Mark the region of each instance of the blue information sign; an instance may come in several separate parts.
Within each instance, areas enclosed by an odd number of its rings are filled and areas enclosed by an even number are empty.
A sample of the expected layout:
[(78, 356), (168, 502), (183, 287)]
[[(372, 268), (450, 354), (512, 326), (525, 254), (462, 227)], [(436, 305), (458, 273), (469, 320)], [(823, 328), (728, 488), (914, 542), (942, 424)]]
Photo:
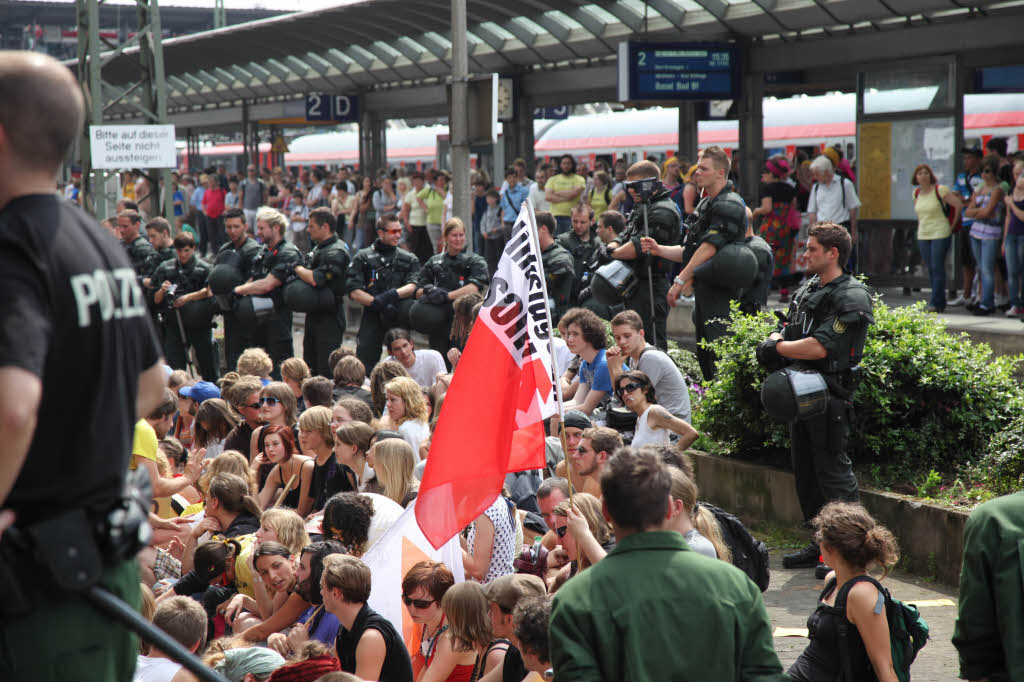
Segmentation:
[(703, 100), (736, 98), (739, 87), (739, 54), (736, 45), (720, 43), (668, 43), (624, 42), (619, 44), (618, 67), (619, 100), (624, 101), (647, 100)]
[(305, 101), (305, 117), (307, 122), (358, 122), (357, 96), (318, 94), (307, 94)]
[(535, 107), (533, 119), (563, 120), (568, 119), (570, 107), (567, 105), (547, 107)]

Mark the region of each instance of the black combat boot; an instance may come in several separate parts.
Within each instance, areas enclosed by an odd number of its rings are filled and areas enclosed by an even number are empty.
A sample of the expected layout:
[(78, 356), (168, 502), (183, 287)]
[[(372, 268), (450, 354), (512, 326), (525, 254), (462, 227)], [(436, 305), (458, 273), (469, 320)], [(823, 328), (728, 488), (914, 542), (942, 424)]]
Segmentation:
[(820, 561), (820, 550), (817, 543), (811, 542), (804, 548), (796, 552), (789, 554), (783, 556), (783, 566), (786, 568), (807, 568), (816, 567)]

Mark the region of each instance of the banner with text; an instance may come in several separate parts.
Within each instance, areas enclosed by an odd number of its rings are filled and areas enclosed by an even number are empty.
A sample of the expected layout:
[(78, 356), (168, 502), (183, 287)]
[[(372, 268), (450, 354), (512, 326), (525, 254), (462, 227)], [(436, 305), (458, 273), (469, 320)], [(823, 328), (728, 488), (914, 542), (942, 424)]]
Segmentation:
[(154, 168), (173, 168), (177, 167), (174, 125), (104, 125), (102, 126), (90, 126), (91, 158), (93, 168), (100, 169)]

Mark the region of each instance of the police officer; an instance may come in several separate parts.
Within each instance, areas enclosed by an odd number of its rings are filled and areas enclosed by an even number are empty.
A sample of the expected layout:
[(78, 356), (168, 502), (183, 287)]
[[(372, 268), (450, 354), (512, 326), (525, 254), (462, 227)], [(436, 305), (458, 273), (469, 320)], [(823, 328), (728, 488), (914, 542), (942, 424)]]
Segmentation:
[(460, 218), (452, 217), (443, 228), (443, 252), (430, 257), (420, 271), (417, 282), (416, 299), (409, 312), (411, 328), (428, 335), (430, 348), (445, 356), (452, 345), (450, 338), (454, 314), (453, 302), (463, 294), (481, 293), (489, 283), (487, 261), (481, 256), (466, 250), (467, 241), (465, 226)]
[[(745, 204), (728, 179), (730, 159), (721, 148), (713, 146), (702, 150), (693, 176), (704, 195), (696, 208), (689, 226), (681, 256), (683, 271), (674, 281), (668, 292), (668, 303), (674, 307), (680, 294), (694, 297), (693, 322), (698, 343), (697, 356), (704, 378), (710, 381), (715, 375), (715, 357), (712, 351), (701, 346), (700, 340), (713, 341), (726, 333), (731, 301), (739, 299), (743, 289), (748, 288), (756, 276), (756, 261), (744, 243), (748, 223)], [(750, 269), (746, 281), (740, 285), (720, 276), (697, 276), (699, 267), (709, 264), (705, 271), (713, 267), (710, 263), (730, 244), (739, 244), (742, 249), (739, 255), (748, 257), (745, 263)]]
[(155, 251), (147, 239), (140, 234), (141, 215), (136, 211), (132, 210), (125, 210), (118, 214), (117, 219), (118, 233), (127, 252), (138, 277), (142, 278), (150, 275), (149, 267), (155, 257)]
[[(829, 501), (857, 501), (858, 487), (846, 450), (849, 427), (852, 415), (852, 396), (856, 388), (868, 327), (873, 322), (871, 297), (864, 284), (842, 270), (852, 249), (851, 236), (844, 227), (830, 223), (820, 223), (810, 228), (807, 249), (807, 272), (812, 276), (796, 293), (790, 305), (786, 322), (780, 323), (770, 337), (757, 348), (757, 360), (771, 370), (793, 363), (795, 368), (819, 372), (828, 388), (827, 406), (823, 413), (790, 422), (791, 450), (796, 489), (805, 521), (812, 520)], [(786, 419), (779, 410), (796, 402), (790, 391), (773, 392), (780, 387), (787, 388), (777, 373), (770, 375), (762, 392), (762, 401), (771, 416)], [(817, 544), (812, 543), (801, 551), (783, 557), (787, 568), (817, 566), (820, 552)]]
[(357, 252), (348, 270), (346, 289), (351, 299), (364, 307), (357, 340), (357, 356), (367, 369), (371, 369), (380, 361), (383, 339), (387, 330), (396, 326), (408, 326), (408, 318), (421, 265), (414, 254), (397, 247), (402, 235), (401, 223), (396, 215), (380, 217), (377, 222), (377, 238), (372, 245)]
[(178, 297), (204, 290), (212, 267), (205, 261), (195, 256), (195, 240), (190, 232), (182, 232), (173, 239), (176, 257), (161, 264), (154, 273), (153, 280), (161, 284), (153, 296), (153, 302), (161, 312), (163, 329), (163, 339), (166, 358), (172, 368), (181, 369), (186, 367), (189, 346), (194, 349), (202, 378), (213, 383), (219, 376), (217, 357), (214, 349), (211, 324), (213, 312), (212, 301), (204, 297), (199, 300)]
[(574, 281), (572, 291), (572, 299), (598, 314), (602, 317), (608, 319), (608, 306), (600, 303), (590, 295), (589, 289), (590, 279), (595, 263), (595, 255), (598, 249), (604, 250), (601, 241), (593, 231), (593, 209), (584, 203), (574, 207), (571, 214), (572, 226), (571, 230), (558, 236), (556, 242), (570, 253), (574, 262)]
[(754, 314), (767, 308), (767, 301), (774, 269), (774, 255), (771, 247), (762, 237), (755, 235), (749, 221), (748, 215), (748, 226), (746, 236), (744, 241), (755, 257), (758, 269), (757, 276), (752, 285), (743, 291), (740, 298), (740, 310), (746, 314)]
[(575, 270), (573, 259), (570, 253), (556, 242), (553, 236), (557, 228), (555, 217), (549, 212), (542, 211), (535, 214), (538, 230), (538, 243), (541, 250), (541, 258), (546, 280), (546, 286), (551, 312), (552, 324), (557, 327), (559, 321), (571, 304)]
[(0, 308), (0, 384), (0, 575), (0, 678), (8, 682), (78, 678), (131, 680), (138, 652), (136, 639), (72, 588), (88, 584), (105, 586), (137, 609), (140, 605), (139, 579), (134, 554), (140, 548), (113, 543), (109, 513), (122, 499), (134, 423), (158, 405), (165, 390), (160, 351), (130, 259), (95, 221), (54, 194), (54, 177), (82, 129), (84, 102), (75, 77), (57, 61), (41, 53), (0, 51), (0, 91), (5, 99), (16, 95), (17, 106), (0, 106), (0, 286), (4, 292)]
[(319, 207), (310, 212), (307, 225), (310, 237), (317, 244), (310, 255), (308, 267), (297, 263), (293, 269), (298, 279), (286, 286), (286, 301), (290, 302), (294, 298), (310, 302), (310, 309), (306, 311), (303, 351), (304, 359), (315, 375), (328, 377), (333, 376), (328, 362), (329, 354), (340, 346), (346, 326), (344, 299), (346, 279), (350, 258), (347, 245), (336, 235), (336, 219), (327, 207)]
[(246, 298), (238, 302), (235, 309), (236, 318), (252, 335), (254, 345), (265, 348), (274, 363), (272, 378), (280, 379), (280, 363), (293, 355), (292, 322), (292, 311), (284, 304), (282, 287), (293, 274), (295, 265), (301, 261), (302, 256), (294, 245), (284, 240), (284, 232), (288, 226), (288, 218), (278, 210), (263, 206), (257, 213), (256, 220), (257, 232), (264, 246), (255, 256), (249, 281), (234, 288), (234, 294)]
[(161, 283), (153, 280), (153, 275), (158, 266), (163, 262), (174, 258), (175, 252), (170, 232), (170, 225), (166, 219), (161, 217), (157, 217), (146, 223), (146, 233), (148, 241), (153, 248), (153, 252), (144, 267), (145, 273), (141, 280), (155, 328), (159, 330), (161, 325), (159, 313), (152, 300), (153, 295)]
[[(635, 203), (626, 228), (608, 247), (611, 256), (617, 260), (629, 261), (639, 282), (635, 292), (625, 303), (625, 307), (638, 313), (643, 321), (644, 329), (654, 330), (656, 338), (650, 341), (663, 350), (667, 349), (666, 324), (668, 313), (668, 303), (666, 296), (669, 290), (668, 277), (674, 267), (673, 263), (656, 253), (641, 248), (641, 239), (645, 237), (645, 226), (643, 205), (647, 205), (647, 227), (650, 243), (670, 247), (680, 245), (682, 224), (679, 209), (659, 180), (661, 174), (657, 164), (645, 160), (633, 164), (627, 171), (626, 188)], [(653, 182), (653, 191), (649, 194), (633, 183), (648, 179)], [(653, 307), (650, 295), (649, 276), (653, 287)]]

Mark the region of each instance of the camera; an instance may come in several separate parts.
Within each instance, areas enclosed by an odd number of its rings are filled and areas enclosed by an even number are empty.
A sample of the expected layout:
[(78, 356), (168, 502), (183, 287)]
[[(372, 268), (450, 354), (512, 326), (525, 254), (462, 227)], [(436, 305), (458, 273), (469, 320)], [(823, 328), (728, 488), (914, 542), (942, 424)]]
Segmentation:
[(164, 301), (166, 305), (170, 305), (176, 298), (176, 292), (178, 288), (178, 284), (173, 284), (165, 291)]
[(624, 184), (627, 189), (631, 189), (637, 193), (640, 202), (647, 202), (656, 191), (662, 187), (659, 177), (650, 177), (636, 180), (626, 181)]

